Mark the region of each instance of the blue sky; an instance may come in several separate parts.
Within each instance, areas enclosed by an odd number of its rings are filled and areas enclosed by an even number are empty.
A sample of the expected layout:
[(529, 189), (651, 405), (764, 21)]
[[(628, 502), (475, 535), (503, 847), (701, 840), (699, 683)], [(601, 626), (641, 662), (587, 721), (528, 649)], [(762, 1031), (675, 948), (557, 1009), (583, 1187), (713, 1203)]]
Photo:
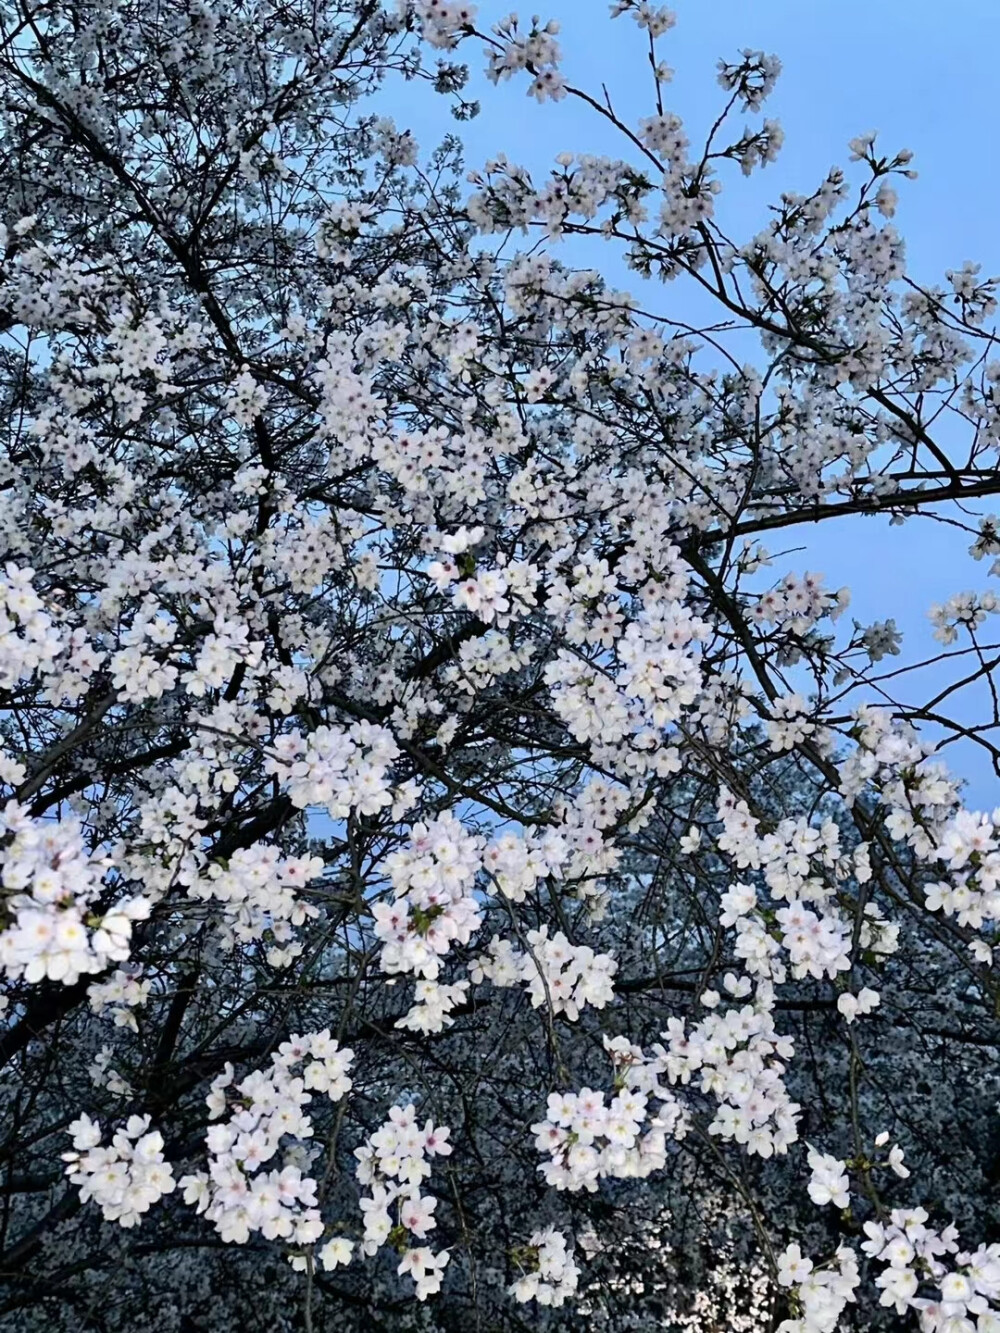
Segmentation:
[[(783, 74), (765, 112), (781, 120), (786, 136), (780, 159), (746, 182), (735, 172), (726, 178), (724, 219), (731, 235), (748, 236), (764, 223), (767, 205), (785, 191), (814, 189), (832, 164), (847, 165), (849, 138), (876, 129), (883, 151), (911, 148), (919, 180), (901, 183), (896, 223), (906, 239), (909, 271), (920, 281), (933, 282), (968, 258), (983, 262), (984, 273), (1000, 272), (996, 218), (1000, 201), (993, 86), (1000, 35), (1000, 4), (995, 0), (956, 0), (947, 8), (920, 0), (674, 0), (678, 25), (658, 42), (658, 55), (676, 71), (664, 105), (682, 116), (696, 142), (723, 105), (714, 65), (745, 47), (773, 52), (783, 60)], [(936, 651), (925, 613), (930, 604), (964, 588), (985, 588), (987, 563), (972, 563), (962, 534), (934, 523), (913, 521), (891, 531), (881, 520), (868, 518), (821, 525), (805, 535), (805, 551), (787, 557), (781, 568), (824, 570), (831, 587), (851, 586), (853, 616), (864, 623), (893, 616), (905, 633), (903, 657), (882, 664), (892, 666)], [(462, 50), (473, 71), (472, 92), (483, 108), (477, 120), (457, 126), (443, 100), (411, 84), (384, 89), (379, 108), (413, 131), (426, 151), (450, 131), (462, 137), (470, 169), (500, 150), (542, 179), (558, 151), (626, 154), (617, 134), (578, 102), (535, 104), (523, 76), (495, 89), (481, 77), (480, 43), (471, 43)], [(610, 19), (607, 0), (554, 0), (537, 8), (541, 18), (560, 20), (564, 73), (569, 81), (599, 96), (604, 83), (618, 114), (631, 124), (655, 110), (643, 36), (630, 18)], [(951, 765), (970, 780), (969, 800), (980, 805), (1000, 805), (1000, 788), (983, 753), (964, 741), (948, 748)], [(636, 292), (642, 282), (617, 262), (611, 246), (586, 255), (617, 286)], [(642, 300), (650, 308), (685, 318), (679, 289), (656, 285)], [(506, 6), (479, 0), (480, 27), (506, 15)], [(928, 672), (910, 698), (929, 697), (947, 677)], [(977, 714), (977, 700), (970, 694), (960, 709), (965, 721)], [(1000, 638), (998, 618), (990, 642)]]

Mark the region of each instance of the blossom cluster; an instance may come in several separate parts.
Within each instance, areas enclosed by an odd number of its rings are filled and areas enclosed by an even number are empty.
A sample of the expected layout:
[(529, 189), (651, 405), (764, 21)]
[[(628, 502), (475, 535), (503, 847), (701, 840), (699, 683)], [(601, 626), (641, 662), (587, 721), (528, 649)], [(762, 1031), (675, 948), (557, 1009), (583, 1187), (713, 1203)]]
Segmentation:
[(171, 1167), (163, 1158), (164, 1139), (158, 1131), (150, 1129), (151, 1116), (132, 1116), (114, 1132), (109, 1145), (102, 1145), (101, 1125), (84, 1114), (67, 1127), (73, 1141), (73, 1150), (62, 1154), (70, 1182), (79, 1187), (81, 1203), (92, 1199), (98, 1204), (105, 1219), (129, 1228), (138, 1224), (142, 1217), (161, 1197), (174, 1191), (176, 1186)]
[(564, 1014), (569, 1021), (575, 1021), (584, 1007), (604, 1008), (614, 998), (613, 980), (618, 964), (611, 954), (598, 954), (588, 945), (573, 945), (561, 930), (550, 937), (547, 925), (525, 933), (525, 952), (518, 951), (508, 939), (493, 937), (486, 950), (475, 959), (470, 969), (472, 981), (479, 982), (485, 979), (502, 988), (524, 984), (534, 1008), (545, 1006), (552, 1016)]
[(490, 887), (512, 903), (522, 903), (540, 879), (559, 875), (570, 854), (569, 846), (561, 831), (551, 830), (541, 833), (529, 828), (521, 838), (513, 833), (505, 833), (491, 840), (483, 852), (482, 863), (491, 878)]
[[(721, 896), (720, 924), (737, 930), (735, 952), (749, 973), (781, 983), (790, 971), (793, 977), (833, 978), (850, 969), (855, 926), (852, 913), (839, 902), (839, 887), (851, 876), (861, 885), (871, 879), (868, 851), (863, 844), (848, 854), (841, 851), (839, 826), (828, 819), (818, 829), (803, 818), (781, 820), (774, 829), (763, 834), (745, 803), (723, 790), (718, 811), (724, 827), (717, 846), (734, 858), (738, 869), (759, 872), (772, 900), (785, 904), (777, 908), (762, 903), (754, 885), (738, 881)], [(884, 919), (876, 904), (869, 902), (864, 906), (859, 937), (860, 947), (879, 955), (887, 956), (898, 948), (898, 928)]]
[(437, 1226), (434, 1215), (438, 1201), (434, 1196), (421, 1194), (421, 1183), (431, 1175), (430, 1157), (451, 1155), (448, 1127), (436, 1127), (429, 1119), (421, 1129), (414, 1104), (390, 1107), (388, 1119), (355, 1151), (357, 1179), (371, 1192), (360, 1201), (364, 1220), (363, 1251), (372, 1256), (386, 1242), (397, 1244), (402, 1255), (397, 1272), (411, 1276), (416, 1284), (416, 1297), (422, 1301), (440, 1289), (450, 1256), (447, 1250), (435, 1252), (426, 1246), (409, 1247), (409, 1236), (422, 1240)]
[(480, 867), (480, 842), (449, 812), (428, 824), (418, 823), (412, 829), (407, 846), (386, 856), (383, 867), (393, 886), (394, 901), (373, 903), (376, 937), (382, 941), (380, 965), (388, 974), (408, 972), (433, 980), (439, 973), (441, 960), (455, 942), (467, 943), (481, 922), (481, 908), (472, 890)]
[(580, 1272), (564, 1233), (551, 1226), (533, 1233), (525, 1246), (519, 1247), (514, 1256), (518, 1265), (525, 1271), (509, 1288), (509, 1292), (521, 1304), (535, 1299), (540, 1305), (559, 1308), (577, 1292)]
[(552, 1093), (548, 1100), (546, 1119), (531, 1126), (537, 1148), (551, 1156), (539, 1167), (547, 1184), (559, 1190), (596, 1190), (602, 1177), (643, 1178), (665, 1166), (667, 1158), (667, 1137), (682, 1138), (688, 1124), (678, 1104), (668, 1092), (658, 1091), (664, 1103), (656, 1117), (648, 1115), (648, 1095), (626, 1085), (607, 1102), (603, 1092), (582, 1088), (579, 1093)]
[[(231, 1064), (213, 1081), (207, 1099), (211, 1119), (220, 1120), (231, 1106), (230, 1116), (207, 1131), (205, 1142), (209, 1157), (208, 1171), (194, 1171), (180, 1180), (185, 1202), (212, 1221), (223, 1241), (243, 1245), (258, 1231), (265, 1239), (281, 1239), (302, 1247), (316, 1242), (325, 1230), (318, 1206), (316, 1181), (307, 1172), (313, 1124), (306, 1110), (314, 1091), (337, 1103), (353, 1086), (348, 1075), (354, 1052), (339, 1047), (328, 1031), (290, 1037), (273, 1056), (270, 1068), (253, 1071), (237, 1083)], [(277, 1158), (277, 1164), (269, 1170), (260, 1169)]]
[(62, 640), (51, 615), (32, 586), (35, 570), (8, 562), (0, 576), (0, 689), (9, 690), (25, 677), (30, 677), (34, 672), (50, 670), (63, 645)]
[[(880, 1304), (904, 1316), (909, 1310), (916, 1314), (925, 1333), (948, 1333), (973, 1329), (978, 1333), (996, 1333), (1000, 1326), (1000, 1245), (982, 1245), (973, 1251), (960, 1250), (957, 1228), (952, 1223), (940, 1230), (930, 1225), (927, 1210), (919, 1208), (891, 1210), (887, 1222), (869, 1220), (863, 1226), (867, 1238), (860, 1247), (872, 1259), (884, 1265), (874, 1282), (880, 1293)], [(930, 1287), (934, 1294), (920, 1294)]]
[[(714, 991), (701, 998), (710, 1007), (704, 1018), (689, 1027), (679, 1018), (670, 1019), (661, 1045), (652, 1047), (658, 1069), (671, 1084), (692, 1085), (715, 1100), (716, 1106), (707, 1130), (713, 1136), (742, 1145), (748, 1154), (766, 1158), (784, 1154), (798, 1136), (799, 1105), (791, 1099), (784, 1081), (785, 1063), (795, 1053), (793, 1040), (777, 1031), (774, 1020), (774, 991), (768, 982), (759, 982), (751, 1002), (716, 1013), (720, 997)], [(723, 984), (734, 997), (749, 990), (748, 981), (727, 973)]]
[(9, 977), (35, 982), (46, 978), (72, 986), (82, 975), (98, 973), (112, 963), (128, 960), (134, 923), (147, 919), (151, 906), (146, 896), (123, 897), (109, 906), (107, 899), (114, 896), (104, 881), (112, 862), (88, 851), (82, 826), (71, 817), (57, 823), (31, 817), (26, 807), (10, 800), (0, 812), (0, 832), (6, 839), (0, 851), (0, 879), (5, 895), (6, 921), (0, 936), (0, 965)]
[(134, 1010), (146, 1004), (151, 990), (151, 981), (140, 979), (134, 968), (116, 968), (107, 980), (93, 982), (88, 988), (88, 998), (93, 1011), (100, 1014), (109, 1009), (115, 1026), (137, 1029), (137, 1021)]
[(318, 909), (298, 896), (296, 892), (323, 873), (323, 860), (317, 857), (282, 858), (275, 847), (256, 844), (248, 848), (237, 849), (225, 864), (210, 862), (205, 872), (187, 883), (188, 894), (193, 898), (220, 904), (226, 942), (248, 942), (262, 939), (266, 931), (274, 942), (267, 952), (267, 960), (273, 967), (287, 967), (301, 952), (302, 946), (294, 937), (294, 929), (318, 914)]
[(391, 733), (386, 728), (365, 722), (357, 722), (348, 729), (323, 725), (304, 737), (298, 731), (289, 731), (278, 737), (265, 764), (265, 771), (274, 775), (285, 788), (294, 805), (301, 809), (316, 806), (325, 807), (333, 818), (345, 818), (352, 810), (371, 815), (393, 804), (392, 785), (388, 776), (391, 765), (398, 758), (399, 749)]
[(790, 1290), (798, 1316), (783, 1320), (776, 1333), (835, 1333), (840, 1326), (840, 1318), (846, 1306), (856, 1300), (855, 1294), (860, 1283), (860, 1272), (856, 1252), (848, 1246), (839, 1246), (832, 1261), (822, 1266), (814, 1265), (813, 1261), (803, 1255), (798, 1244), (792, 1242), (777, 1257), (777, 1279), (780, 1286)]

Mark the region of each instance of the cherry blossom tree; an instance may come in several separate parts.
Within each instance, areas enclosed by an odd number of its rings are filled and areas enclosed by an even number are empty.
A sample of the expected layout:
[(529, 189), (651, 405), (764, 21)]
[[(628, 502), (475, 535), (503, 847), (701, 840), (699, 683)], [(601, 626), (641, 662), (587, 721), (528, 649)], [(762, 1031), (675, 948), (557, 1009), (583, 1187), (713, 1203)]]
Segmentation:
[[(499, 17), (450, 0), (1, 1), (0, 586), (0, 1330), (646, 1330), (1000, 1330), (999, 813), (968, 808), (949, 745), (977, 746), (1000, 776), (992, 579), (999, 574), (1000, 359), (992, 351), (997, 282), (967, 263), (933, 287), (910, 276), (893, 218), (912, 157), (863, 135), (809, 196), (785, 195), (752, 236), (728, 235), (719, 196), (777, 157), (782, 128), (759, 114), (781, 70), (776, 57), (748, 50), (719, 63), (719, 117), (688, 127), (669, 111), (669, 12), (643, 0), (617, 0), (613, 17), (634, 24), (649, 113), (634, 125), (562, 71), (556, 25)], [(544, 182), (501, 155), (466, 178), (455, 137), (428, 154), (379, 105), (387, 80), (426, 81), (468, 120), (468, 67), (484, 53), (490, 80), (518, 79), (536, 100), (574, 98), (619, 135), (621, 158), (560, 154)], [(900, 523), (946, 522), (971, 555), (970, 587), (929, 610), (939, 645), (928, 674), (903, 649), (892, 606), (871, 626), (850, 621), (848, 589), (768, 549), (832, 523), (880, 525), (887, 561)], [(574, 261), (574, 244), (602, 238), (637, 276), (631, 295)]]

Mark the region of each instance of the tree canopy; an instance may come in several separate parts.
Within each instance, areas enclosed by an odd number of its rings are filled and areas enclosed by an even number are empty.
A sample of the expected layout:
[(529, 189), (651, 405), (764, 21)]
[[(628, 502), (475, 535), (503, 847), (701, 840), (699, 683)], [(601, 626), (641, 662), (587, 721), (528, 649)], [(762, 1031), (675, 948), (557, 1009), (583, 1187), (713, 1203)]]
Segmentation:
[[(605, 1330), (1000, 1333), (999, 814), (967, 808), (947, 744), (979, 747), (1000, 777), (996, 644), (1000, 391), (993, 327), (997, 282), (969, 263), (932, 287), (910, 276), (893, 214), (912, 157), (863, 136), (809, 195), (783, 195), (754, 235), (729, 236), (718, 198), (778, 156), (782, 128), (759, 114), (781, 70), (776, 56), (748, 50), (720, 62), (718, 119), (688, 127), (669, 111), (668, 12), (642, 0), (618, 0), (613, 17), (632, 24), (650, 111), (635, 125), (562, 71), (556, 25), (505, 19), (450, 0), (0, 0), (0, 1329), (27, 1333)], [(976, 587), (937, 606), (934, 688), (902, 654), (895, 607), (870, 626), (851, 621), (848, 590), (774, 552), (829, 522), (870, 527), (880, 515), (886, 560), (901, 522), (944, 522), (959, 530)], [(484, 51), (490, 80), (519, 79), (536, 100), (575, 98), (619, 135), (621, 157), (560, 155), (542, 182), (502, 155), (467, 176), (456, 136), (429, 153), (384, 113), (388, 88), (428, 82), (464, 121), (476, 113), (465, 63)], [(574, 261), (574, 240), (601, 238), (637, 275), (631, 295)]]

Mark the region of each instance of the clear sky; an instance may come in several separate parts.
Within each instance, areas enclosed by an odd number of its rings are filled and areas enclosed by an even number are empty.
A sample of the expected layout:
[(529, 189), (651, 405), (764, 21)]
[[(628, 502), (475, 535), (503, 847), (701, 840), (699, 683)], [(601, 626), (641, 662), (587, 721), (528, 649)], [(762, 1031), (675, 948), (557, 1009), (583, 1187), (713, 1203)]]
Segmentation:
[[(746, 182), (735, 169), (726, 178), (724, 223), (732, 236), (747, 237), (765, 222), (767, 205), (786, 190), (810, 191), (833, 164), (847, 166), (849, 138), (876, 129), (883, 151), (911, 148), (919, 180), (899, 183), (901, 199), (895, 222), (906, 239), (909, 271), (920, 281), (933, 282), (968, 258), (982, 262), (985, 273), (1000, 273), (999, 190), (995, 84), (1000, 34), (1000, 0), (955, 0), (947, 6), (914, 0), (673, 0), (678, 25), (658, 42), (659, 55), (676, 73), (665, 93), (665, 107), (682, 116), (695, 143), (721, 108), (723, 94), (716, 82), (716, 61), (748, 47), (779, 55), (784, 71), (764, 114), (780, 119), (787, 137), (779, 159)], [(831, 587), (851, 586), (852, 614), (863, 623), (892, 616), (904, 632), (903, 658), (885, 660), (891, 666), (935, 651), (926, 616), (928, 605), (962, 589), (986, 587), (988, 562), (972, 563), (963, 534), (931, 522), (912, 522), (891, 531), (877, 518), (821, 524), (807, 536), (805, 551), (787, 557), (781, 568), (824, 570)], [(556, 153), (566, 151), (626, 155), (618, 135), (578, 101), (538, 104), (527, 96), (525, 76), (494, 89), (481, 76), (480, 43), (470, 43), (461, 52), (474, 72), (471, 92), (483, 105), (479, 118), (460, 126), (450, 118), (444, 100), (410, 84), (385, 89), (379, 108), (413, 131), (425, 151), (449, 131), (463, 138), (469, 168), (502, 151), (542, 180)], [(534, 6), (541, 18), (561, 21), (562, 72), (570, 82), (600, 96), (604, 84), (618, 114), (631, 124), (655, 111), (643, 35), (630, 18), (610, 19), (607, 0), (555, 0)], [(983, 752), (964, 742), (948, 748), (951, 766), (970, 779), (969, 800), (978, 805), (1000, 805), (1000, 786)], [(636, 292), (641, 281), (617, 263), (611, 246), (586, 256), (614, 285)], [(657, 286), (643, 304), (683, 319), (679, 289)], [(506, 15), (507, 5), (479, 0), (480, 27)], [(930, 696), (946, 677), (924, 677), (910, 701)], [(972, 693), (960, 710), (966, 721), (978, 711)], [(1000, 641), (1000, 617), (996, 617), (990, 642)]]

